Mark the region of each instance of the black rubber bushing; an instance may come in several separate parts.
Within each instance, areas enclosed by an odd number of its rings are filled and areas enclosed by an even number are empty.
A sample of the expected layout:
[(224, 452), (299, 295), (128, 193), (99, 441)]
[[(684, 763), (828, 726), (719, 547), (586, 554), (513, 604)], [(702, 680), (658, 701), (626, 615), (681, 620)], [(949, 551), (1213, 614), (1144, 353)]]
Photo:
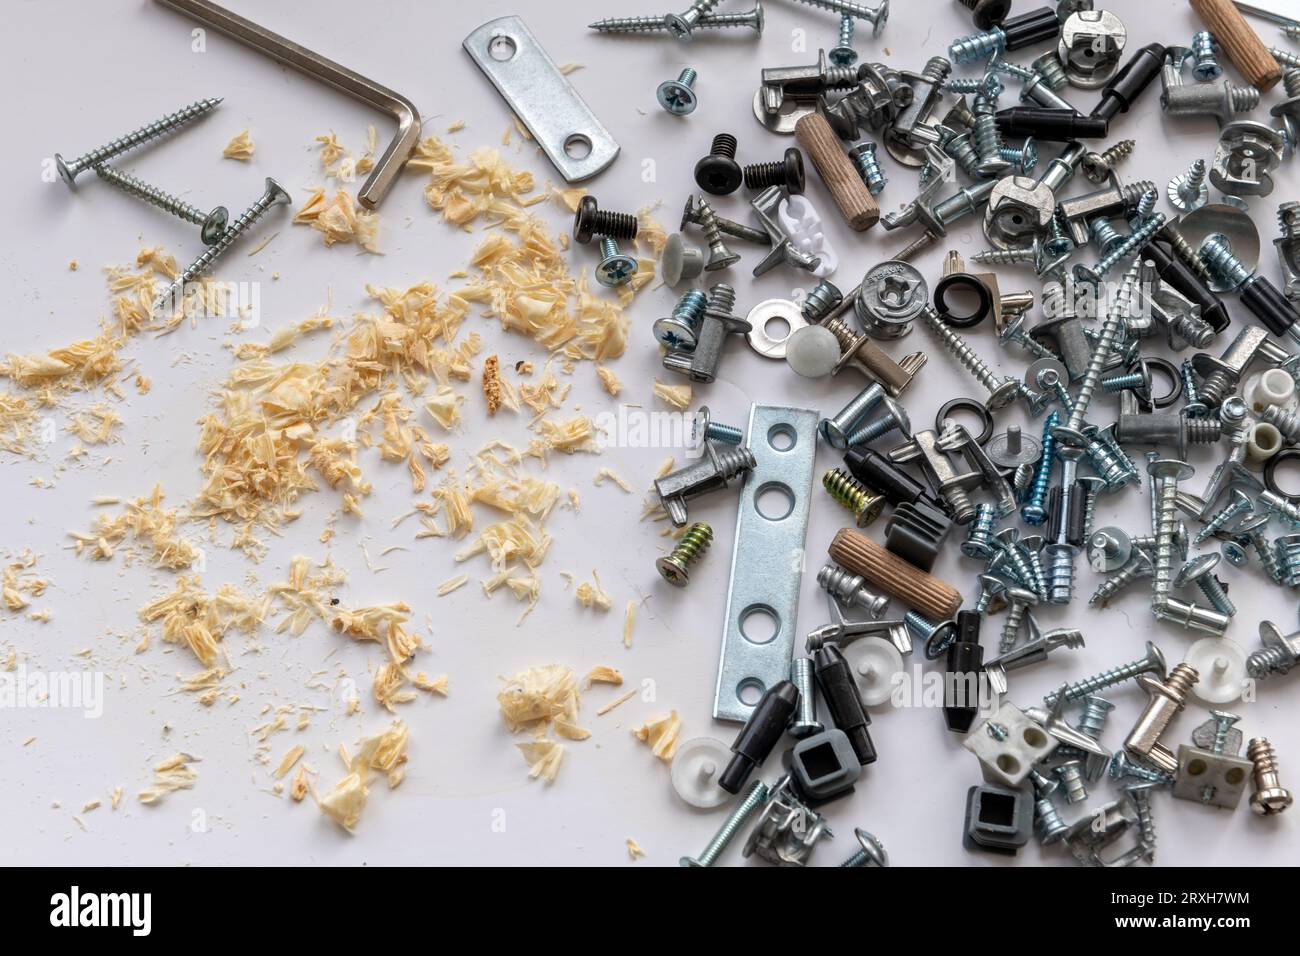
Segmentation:
[(1159, 357), (1150, 357), (1145, 360), (1149, 369), (1153, 372), (1161, 372), (1172, 384), (1172, 388), (1166, 395), (1160, 398), (1155, 398), (1153, 393), (1152, 404), (1157, 408), (1166, 408), (1177, 402), (1183, 394), (1183, 381), (1179, 369), (1169, 360)]
[(1276, 471), (1279, 465), (1292, 460), (1300, 460), (1300, 448), (1288, 448), (1279, 451), (1270, 458), (1266, 464), (1263, 471), (1265, 485), (1269, 491), (1292, 502), (1300, 502), (1300, 491), (1293, 493), (1287, 492), (1278, 487), (1275, 479)]
[[(944, 324), (963, 329), (975, 327), (986, 319), (992, 308), (992, 296), (988, 288), (977, 278), (968, 274), (959, 273), (943, 277), (937, 284), (934, 291), (934, 305)], [(947, 292), (955, 287), (975, 293), (979, 301), (978, 309), (969, 316), (954, 315), (947, 306)]]
[(984, 403), (968, 398), (957, 398), (945, 403), (939, 410), (936, 417), (935, 426), (936, 431), (940, 433), (944, 430), (944, 422), (954, 410), (959, 409), (970, 412), (980, 419), (983, 425), (982, 431), (974, 439), (978, 445), (984, 446), (991, 437), (993, 432), (993, 416)]

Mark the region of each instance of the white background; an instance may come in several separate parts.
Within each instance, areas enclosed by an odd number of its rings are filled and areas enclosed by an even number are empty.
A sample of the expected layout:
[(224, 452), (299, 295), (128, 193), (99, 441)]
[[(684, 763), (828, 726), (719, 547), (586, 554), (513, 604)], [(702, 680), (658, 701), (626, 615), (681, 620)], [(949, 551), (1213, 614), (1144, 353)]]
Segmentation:
[[(273, 758), (302, 741), (326, 788), (342, 774), (334, 750), (388, 724), (366, 689), (376, 656), (316, 626), (300, 637), (227, 638), (243, 700), (206, 709), (176, 690), (176, 676), (197, 669), (189, 654), (159, 643), (137, 657), (138, 608), (173, 585), (170, 573), (73, 558), (67, 531), (91, 526), (93, 495), (139, 496), (161, 481), (171, 505), (184, 505), (200, 486), (196, 423), (231, 364), (226, 321), (133, 340), (124, 353), (154, 388), (121, 404), (123, 441), (64, 468), (73, 439), (63, 433), (38, 461), (5, 462), (0, 540), (7, 552), (32, 547), (54, 586), (36, 605), (54, 611), (46, 626), (0, 611), (0, 658), (14, 645), (28, 668), (104, 670), (109, 678), (103, 719), (44, 709), (0, 713), (0, 806), (10, 861), (43, 864), (355, 864), (359, 863), (628, 864), (624, 839), (634, 837), (657, 865), (700, 850), (722, 818), (679, 803), (663, 766), (630, 732), (644, 720), (677, 709), (687, 737), (733, 738), (736, 728), (709, 719), (736, 507), (732, 493), (693, 503), (691, 516), (713, 523), (717, 542), (685, 592), (668, 588), (654, 572), (660, 526), (638, 521), (642, 499), (591, 479), (605, 465), (644, 488), (668, 449), (628, 449), (552, 461), (548, 476), (582, 495), (582, 511), (556, 510), (540, 605), (520, 628), (520, 605), (504, 592), (486, 601), (475, 583), (441, 600), (433, 590), (458, 571), (455, 541), (413, 540), (415, 525), (390, 526), (413, 502), (405, 470), (361, 455), (375, 492), (327, 549), (316, 540), (338, 497), (328, 491), (305, 497), (302, 517), (259, 565), (223, 548), (209, 548), (204, 586), (280, 581), (291, 555), (330, 556), (350, 573), (345, 604), (407, 600), (430, 647), (421, 667), (451, 676), (449, 699), (422, 699), (401, 709), (412, 730), (408, 780), (395, 792), (378, 782), (355, 835), (346, 834), (314, 809), (271, 794), (271, 770), (252, 759), (262, 706), (287, 702), (323, 706), (307, 731), (272, 737)], [(186, 18), (150, 2), (74, 3), (10, 3), (0, 69), (10, 90), (2, 272), (8, 295), (5, 352), (40, 352), (91, 335), (108, 308), (101, 267), (131, 262), (141, 246), (163, 244), (185, 263), (201, 250), (194, 230), (82, 176), (76, 192), (41, 177), (52, 154), (76, 154), (202, 96), (224, 95), (225, 105), (179, 137), (124, 158), (121, 165), (200, 204), (243, 209), (272, 174), (301, 202), (322, 179), (313, 137), (332, 129), (356, 153), (371, 121), (385, 144), (390, 123), (340, 95), (213, 33), (195, 54)], [(692, 183), (691, 168), (718, 129), (736, 133), (744, 162), (774, 160), (791, 141), (763, 132), (749, 110), (760, 67), (812, 62), (818, 45), (833, 46), (835, 15), (773, 0), (763, 41), (711, 34), (686, 47), (666, 38), (602, 38), (584, 28), (596, 16), (649, 11), (588, 1), (529, 5), (525, 18), (556, 61), (584, 64), (571, 79), (623, 147), (618, 162), (589, 186), (606, 207), (631, 211), (659, 199), (670, 231)], [(411, 97), (433, 135), (460, 119), (469, 127), (448, 139), (463, 151), (500, 143), (508, 111), (460, 48), (460, 39), (488, 18), (519, 11), (510, 4), (284, 2), (271, 5), (238, 0), (233, 8)], [(319, 235), (277, 212), (257, 232), (278, 237), (254, 259), (238, 248), (220, 265), (219, 278), (261, 282), (263, 326), (242, 336), (256, 342), (332, 300), (335, 317), (369, 309), (364, 284), (405, 286), (460, 270), (479, 238), (446, 227), (422, 199), (423, 175), (404, 175), (382, 205), (382, 257), (322, 246)], [(876, 712), (872, 730), (880, 755), (852, 796), (827, 808), (838, 837), (815, 857), (825, 865), (849, 854), (855, 825), (879, 834), (896, 864), (999, 865), (1069, 862), (1032, 844), (1014, 861), (963, 851), (960, 840), (965, 793), (981, 774), (936, 711)], [(593, 690), (582, 706), (592, 740), (570, 745), (556, 784), (533, 782), (495, 710), (498, 676), (545, 663), (618, 666), (632, 685), (653, 680), (657, 698), (594, 716), (613, 691)], [(1139, 655), (1150, 637), (1176, 662), (1193, 637), (1153, 622), (1140, 587), (1103, 612), (1085, 605), (1097, 581), (1081, 559), (1080, 599), (1040, 618), (1082, 628), (1088, 647), (1013, 676), (1011, 699), (1027, 707), (1053, 686)], [(1296, 820), (1208, 809), (1158, 795), (1159, 862), (1200, 865), (1294, 861)], [(734, 340), (716, 384), (696, 390), (721, 420), (744, 424), (751, 401), (790, 402), (833, 412), (861, 385), (854, 376), (808, 382)], [(1123, 175), (1164, 182), (1215, 146), (1214, 121), (1164, 122), (1154, 87), (1111, 132), (1140, 142)], [(882, 39), (858, 39), (866, 58), (914, 71), (972, 26), (967, 12), (949, 1), (898, 2)], [(623, 400), (652, 407), (651, 382), (663, 374), (649, 327), (675, 297), (660, 287), (637, 298), (629, 353), (611, 366), (626, 384)], [(1277, 743), (1286, 781), (1300, 785), (1300, 735), (1286, 710), (1300, 692), (1294, 676), (1263, 685), (1258, 702), (1240, 707), (1247, 736), (1266, 734)], [(932, 360), (904, 398), (920, 428), (946, 398), (979, 392), (921, 329), (893, 350), (928, 349)], [(1261, 618), (1295, 626), (1295, 595), (1265, 583), (1254, 568), (1229, 578), (1241, 611), (1229, 635), (1253, 651)], [(842, 288), (916, 234), (849, 233), (811, 172), (809, 195), (823, 212), (841, 256)], [(1115, 3), (1134, 48), (1155, 40), (1186, 45), (1197, 25), (1184, 2)], [(134, 800), (156, 761), (180, 749), (200, 756), (198, 786), (147, 808)], [(489, 425), (473, 384), (455, 461), (493, 436), (526, 445), (525, 423), (505, 414)], [(740, 309), (808, 282), (786, 268), (752, 283), (755, 249), (737, 241)], [(657, 108), (654, 87), (688, 63), (699, 70), (700, 110), (685, 120)], [(311, 672), (344, 666), (363, 687), (363, 714), (345, 719), (338, 701), (304, 686)], [(1284, 166), (1275, 195), (1252, 205), (1265, 240), (1265, 274), (1275, 278), (1273, 209), (1296, 194), (1295, 165)], [(559, 572), (585, 577), (596, 566), (616, 604), (607, 616), (578, 609)], [(470, 317), (504, 367), (546, 358), (533, 343)], [(1145, 531), (1145, 490), (1103, 500), (1097, 521)], [(813, 570), (844, 514), (817, 490), (808, 545)], [(587, 363), (574, 372), (571, 404), (589, 415), (612, 406)], [(1117, 748), (1142, 703), (1137, 687), (1118, 688), (1106, 743)], [(936, 571), (970, 594), (978, 569), (950, 546)], [(514, 137), (506, 157), (544, 181), (558, 179), (545, 159)], [(911, 199), (916, 176), (887, 161), (886, 210)], [(1001, 352), (985, 325), (972, 336), (1000, 371), (1021, 375), (1022, 354)], [(827, 618), (811, 573), (805, 576), (799, 637)], [(85, 833), (72, 818), (84, 803), (122, 785), (128, 794), (120, 810), (88, 813)], [(258, 146), (250, 165), (221, 159), (221, 147), (247, 126)], [(644, 598), (630, 652), (620, 644), (623, 606)], [(1196, 704), (1174, 724), (1169, 740), (1181, 743), (1207, 714)], [(950, 239), (968, 255), (984, 244), (969, 220)], [(743, 193), (718, 203), (722, 214), (747, 219)], [(1006, 271), (1003, 288), (1038, 288), (1031, 274)], [(1218, 458), (1196, 452), (1198, 491)], [(1089, 417), (1109, 421), (1115, 400), (1102, 396)], [(568, 219), (549, 204), (539, 209), (563, 233)], [(942, 247), (917, 261), (934, 278)], [(319, 355), (323, 336), (289, 357)], [(576, 249), (578, 267), (591, 268), (593, 249)], [(1096, 94), (1066, 91), (1086, 111)], [(1286, 44), (1274, 28), (1259, 24), (1269, 43)], [(823, 448), (819, 471), (839, 463)], [(1234, 304), (1235, 328), (1250, 317)], [(650, 160), (658, 180), (641, 181)]]

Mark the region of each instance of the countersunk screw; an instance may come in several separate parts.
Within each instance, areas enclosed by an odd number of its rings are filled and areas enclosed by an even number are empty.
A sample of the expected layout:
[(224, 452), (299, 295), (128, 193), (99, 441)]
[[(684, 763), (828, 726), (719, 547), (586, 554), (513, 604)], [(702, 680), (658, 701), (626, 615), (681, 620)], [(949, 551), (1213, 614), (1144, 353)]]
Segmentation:
[(713, 534), (711, 526), (706, 523), (699, 522), (692, 525), (683, 535), (671, 553), (658, 559), (656, 563), (657, 570), (668, 583), (678, 587), (685, 587), (689, 582), (689, 567), (701, 558), (710, 546)]
[(694, 28), (701, 18), (708, 13), (717, 5), (720, 0), (695, 0), (686, 10), (679, 14), (666, 14), (664, 20), (670, 32), (680, 41), (689, 42)]
[[(754, 228), (717, 215), (715, 211), (714, 218), (721, 232), (729, 236), (746, 240), (762, 246), (771, 246), (771, 239), (764, 230)], [(688, 224), (703, 225), (700, 206), (706, 203), (701, 197), (698, 204), (695, 196), (691, 195), (687, 198), (680, 227), (684, 232)]]
[(1100, 585), (1089, 600), (1089, 604), (1095, 606), (1099, 605), (1104, 606), (1109, 599), (1133, 581), (1153, 575), (1154, 567), (1151, 559), (1142, 549), (1134, 548), (1132, 555), (1126, 564)]
[(1113, 755), (1108, 766), (1108, 775), (1113, 779), (1134, 778), (1163, 786), (1170, 786), (1174, 781), (1174, 776), (1137, 764), (1122, 750), (1118, 750)]
[(631, 214), (599, 210), (596, 198), (589, 195), (581, 198), (575, 215), (573, 233), (575, 240), (582, 244), (588, 244), (596, 235), (619, 240), (633, 241), (637, 236), (638, 226), (637, 218)]
[(181, 199), (126, 173), (105, 164), (98, 164), (94, 169), (98, 177), (127, 193), (190, 223), (201, 226), (201, 240), (208, 245), (215, 243), (226, 229), (229, 211), (223, 206), (216, 206), (209, 212), (205, 213)]
[(1153, 530), (1156, 536), (1156, 543), (1153, 566), (1152, 601), (1153, 606), (1164, 603), (1168, 597), (1172, 580), (1174, 553), (1174, 538), (1177, 521), (1177, 492), (1179, 482), (1193, 476), (1194, 470), (1188, 463), (1174, 459), (1156, 459), (1149, 464), (1148, 472), (1154, 484), (1153, 498), (1156, 520)]
[(69, 161), (65, 161), (57, 152), (54, 158), (60, 176), (69, 187), (73, 186), (78, 175), (87, 169), (101, 164), (116, 156), (188, 123), (209, 112), (222, 102), (222, 97), (200, 100)]
[(595, 277), (599, 283), (608, 287), (618, 287), (631, 281), (638, 271), (638, 262), (634, 256), (621, 252), (616, 241), (607, 237), (601, 237), (600, 242), (601, 258), (595, 270)]
[(152, 310), (157, 313), (167, 301), (177, 299), (183, 294), (185, 287), (210, 270), (218, 258), (246, 231), (266, 213), (272, 206), (286, 204), (292, 201), (289, 193), (272, 178), (266, 177), (264, 194), (235, 220), (216, 242), (190, 264), (153, 303)]
[(728, 816), (698, 858), (682, 857), (679, 862), (682, 867), (711, 866), (754, 814), (766, 803), (770, 794), (769, 787), (760, 780), (755, 780), (748, 787), (741, 801)]
[(878, 36), (883, 29), (888, 18), (890, 5), (889, 0), (883, 0), (877, 8), (873, 9), (869, 8), (864, 5), (846, 0), (795, 0), (807, 5), (828, 10), (872, 23), (873, 27), (873, 36)]
[(1115, 307), (1111, 310), (1103, 324), (1098, 341), (1091, 355), (1066, 425), (1056, 430), (1054, 437), (1059, 441), (1080, 447), (1086, 447), (1087, 441), (1081, 430), (1084, 424), (1086, 413), (1129, 311), (1128, 306), (1138, 278), (1139, 265), (1136, 261), (1126, 276)]
[(1289, 790), (1281, 785), (1275, 752), (1271, 743), (1266, 738), (1254, 738), (1249, 741), (1246, 753), (1254, 766), (1253, 780), (1254, 790), (1250, 803), (1253, 811), (1262, 815), (1274, 815), (1282, 812), (1292, 805), (1293, 797)]
[(663, 81), (657, 88), (657, 100), (664, 110), (675, 115), (688, 115), (694, 111), (698, 104), (698, 98), (693, 88), (698, 72), (690, 67), (685, 67), (676, 79)]
[(801, 194), (804, 190), (806, 183), (805, 171), (802, 154), (798, 149), (793, 147), (785, 150), (782, 161), (747, 165), (742, 170), (744, 183), (747, 189), (760, 190), (775, 186), (784, 188), (791, 194)]
[(841, 14), (838, 33), (837, 46), (829, 51), (827, 55), (830, 62), (837, 66), (850, 66), (856, 63), (859, 55), (853, 46), (853, 37), (855, 30), (855, 18), (847, 14)]
[(1150, 792), (1155, 785), (1152, 781), (1128, 785), (1124, 789), (1133, 804), (1138, 818), (1139, 832), (1139, 847), (1142, 851), (1141, 856), (1149, 862), (1154, 859), (1156, 843), (1156, 835), (1150, 803)]
[[(589, 28), (601, 33), (622, 34), (661, 32), (671, 32), (664, 16), (655, 16), (616, 17), (604, 18), (589, 24)], [(749, 11), (730, 13), (711, 13), (701, 16), (694, 25), (694, 30), (739, 27), (750, 27), (761, 37), (764, 25), (764, 10), (761, 2), (756, 2), (754, 7)]]
[(1212, 514), (1206, 522), (1202, 530), (1197, 533), (1192, 540), (1193, 546), (1198, 546), (1239, 516), (1251, 510), (1252, 506), (1251, 499), (1239, 489), (1232, 489), (1230, 502), (1225, 506)]
[(671, 315), (657, 320), (653, 327), (657, 341), (671, 349), (689, 351), (695, 348), (698, 332), (707, 303), (707, 296), (702, 290), (690, 290), (682, 295), (677, 302)]
[(884, 505), (884, 497), (870, 489), (840, 468), (827, 470), (823, 477), (823, 486), (831, 498), (851, 512), (858, 527), (865, 527), (878, 517)]
[(1195, 61), (1192, 72), (1194, 77), (1199, 81), (1206, 82), (1216, 79), (1222, 75), (1223, 71), (1216, 58), (1216, 39), (1210, 31), (1199, 31), (1192, 37), (1191, 51)]
[(709, 154), (697, 162), (694, 172), (696, 182), (701, 189), (713, 195), (726, 195), (736, 191), (740, 186), (744, 178), (742, 169), (735, 159), (737, 144), (736, 136), (728, 133), (718, 133), (713, 138)]
[(1110, 712), (1114, 709), (1114, 705), (1105, 698), (1091, 694), (1084, 698), (1084, 708), (1077, 729), (1095, 740), (1099, 740)]
[(985, 403), (990, 411), (1002, 408), (1014, 401), (1019, 393), (1017, 381), (1010, 377), (998, 378), (966, 342), (963, 338), (945, 324), (933, 307), (926, 305), (921, 314), (926, 324), (941, 341), (944, 346), (975, 379), (989, 391), (989, 397)]
[(842, 868), (851, 867), (861, 868), (866, 867), (888, 867), (888, 857), (885, 849), (879, 839), (864, 829), (855, 828), (854, 834), (860, 845), (860, 849), (838, 866)]
[(888, 181), (884, 174), (877, 157), (877, 144), (873, 142), (865, 142), (850, 149), (848, 155), (872, 195), (877, 195), (884, 189)]
[(1081, 161), (1080, 167), (1091, 182), (1098, 185), (1104, 184), (1114, 172), (1114, 168), (1120, 161), (1133, 153), (1137, 142), (1130, 139), (1121, 141), (1100, 152), (1088, 152)]
[(1165, 224), (1167, 218), (1161, 213), (1156, 213), (1142, 223), (1124, 242), (1102, 258), (1091, 270), (1081, 264), (1076, 265), (1074, 271), (1077, 279), (1098, 282), (1118, 263), (1134, 255), (1150, 241)]
[(834, 416), (819, 423), (819, 431), (823, 438), (834, 448), (842, 450), (848, 447), (850, 434), (866, 416), (887, 397), (885, 390), (879, 383), (873, 383), (862, 390)]
[(1047, 518), (1046, 504), (1053, 465), (1056, 457), (1056, 445), (1055, 432), (1060, 423), (1059, 414), (1053, 410), (1044, 421), (1042, 437), (1042, 451), (1035, 480), (1028, 499), (1021, 509), (1022, 520), (1031, 525), (1041, 525)]
[(877, 438), (896, 430), (907, 440), (911, 439), (910, 419), (902, 405), (890, 397), (885, 397), (882, 401), (886, 409), (885, 414), (865, 424), (848, 436), (848, 443), (851, 447), (868, 444)]
[(719, 271), (727, 268), (739, 261), (740, 257), (726, 246), (712, 206), (706, 201), (701, 199), (699, 206), (700, 222), (710, 253), (704, 267), (705, 271)]
[(1067, 702), (1079, 699), (1108, 687), (1115, 686), (1140, 674), (1148, 673), (1157, 674), (1163, 681), (1166, 668), (1163, 656), (1158, 648), (1151, 642), (1147, 642), (1147, 652), (1144, 657), (1065, 686), (1058, 691), (1048, 695), (1043, 699), (1047, 707), (1054, 707), (1058, 699), (1063, 698)]
[(1181, 212), (1192, 212), (1207, 204), (1209, 196), (1206, 180), (1208, 174), (1207, 165), (1204, 159), (1196, 159), (1186, 172), (1172, 179), (1167, 186), (1167, 196), (1169, 203)]
[(1224, 711), (1210, 710), (1211, 716), (1215, 726), (1215, 735), (1212, 745), (1212, 752), (1216, 754), (1223, 754), (1226, 750), (1229, 733), (1232, 727), (1240, 721), (1240, 716)]

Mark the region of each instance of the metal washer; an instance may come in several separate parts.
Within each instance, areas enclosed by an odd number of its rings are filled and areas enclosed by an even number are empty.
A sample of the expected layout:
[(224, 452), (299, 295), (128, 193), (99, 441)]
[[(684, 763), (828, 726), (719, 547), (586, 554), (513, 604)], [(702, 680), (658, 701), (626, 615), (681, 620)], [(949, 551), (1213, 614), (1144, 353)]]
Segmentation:
[[(787, 299), (773, 298), (761, 302), (754, 306), (746, 316), (751, 328), (747, 335), (747, 340), (755, 352), (769, 359), (784, 359), (791, 336), (800, 329), (812, 325), (793, 301)], [(790, 328), (785, 336), (779, 339), (772, 336), (766, 330), (767, 324), (776, 320), (784, 320)]]

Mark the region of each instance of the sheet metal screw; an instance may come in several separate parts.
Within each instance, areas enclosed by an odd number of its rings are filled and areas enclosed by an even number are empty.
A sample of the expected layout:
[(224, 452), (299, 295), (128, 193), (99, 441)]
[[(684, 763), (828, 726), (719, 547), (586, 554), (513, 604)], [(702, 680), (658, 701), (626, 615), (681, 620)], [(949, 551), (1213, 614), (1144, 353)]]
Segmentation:
[(235, 220), (216, 242), (190, 264), (153, 303), (153, 311), (158, 312), (167, 301), (177, 299), (182, 295), (185, 287), (210, 270), (220, 256), (273, 206), (290, 203), (292, 197), (274, 179), (266, 177), (264, 194)]
[(1150, 803), (1150, 791), (1156, 785), (1151, 782), (1127, 785), (1125, 791), (1132, 802), (1138, 818), (1139, 832), (1139, 845), (1142, 851), (1142, 857), (1149, 862), (1154, 859), (1156, 844), (1156, 835)]
[(749, 820), (768, 800), (770, 791), (767, 785), (760, 780), (755, 780), (748, 787), (741, 801), (728, 816), (698, 858), (682, 857), (679, 862), (682, 867), (712, 866), (724, 850), (743, 828)]
[(1056, 457), (1056, 444), (1055, 433), (1060, 423), (1059, 414), (1053, 410), (1044, 421), (1042, 437), (1042, 451), (1036, 476), (1028, 499), (1021, 509), (1022, 520), (1031, 525), (1039, 525), (1045, 522), (1047, 517), (1046, 504), (1050, 484), (1052, 468)]
[(788, 731), (793, 737), (802, 738), (821, 732), (824, 728), (817, 718), (813, 660), (807, 657), (795, 657), (791, 663), (791, 682), (798, 688), (799, 698), (796, 713)]
[(1282, 787), (1274, 748), (1268, 740), (1263, 738), (1252, 738), (1248, 744), (1247, 755), (1254, 765), (1253, 781), (1255, 790), (1250, 801), (1252, 810), (1261, 815), (1274, 815), (1282, 812), (1292, 805), (1293, 797), (1289, 790)]
[(876, 519), (883, 508), (885, 500), (883, 496), (873, 491), (842, 469), (836, 468), (827, 471), (823, 477), (823, 486), (831, 498), (851, 512), (858, 527), (864, 527)]
[(599, 209), (596, 198), (589, 195), (582, 197), (575, 215), (573, 233), (575, 240), (582, 244), (588, 244), (596, 235), (618, 240), (635, 240), (638, 230), (638, 220), (633, 214), (613, 212)]
[(1104, 606), (1110, 598), (1139, 578), (1152, 576), (1154, 568), (1151, 558), (1142, 550), (1135, 548), (1128, 562), (1099, 586), (1089, 600), (1091, 606)]
[(1161, 772), (1138, 764), (1132, 760), (1122, 749), (1114, 753), (1108, 765), (1108, 775), (1113, 779), (1134, 778), (1163, 786), (1170, 786), (1174, 781), (1174, 775)]
[(696, 444), (702, 440), (709, 440), (718, 441), (731, 445), (739, 445), (743, 443), (744, 435), (741, 429), (737, 427), (713, 421), (711, 417), (711, 413), (707, 405), (702, 405), (692, 423), (692, 443)]
[(221, 103), (222, 97), (199, 100), (179, 110), (69, 161), (65, 161), (57, 152), (54, 158), (60, 176), (68, 186), (73, 186), (76, 178), (80, 173), (155, 138), (189, 123), (212, 110)]
[(1117, 685), (1140, 674), (1153, 673), (1163, 678), (1165, 673), (1165, 661), (1159, 649), (1151, 642), (1147, 642), (1147, 653), (1144, 657), (1065, 686), (1060, 690), (1048, 695), (1044, 699), (1046, 705), (1050, 708), (1054, 706), (1058, 698), (1063, 697), (1067, 702), (1079, 699), (1102, 689)]
[(710, 525), (700, 522), (692, 525), (684, 534), (670, 554), (659, 558), (656, 563), (657, 570), (668, 583), (678, 587), (685, 587), (689, 582), (689, 567), (700, 559), (708, 549), (712, 541), (713, 533)]
[(595, 270), (595, 277), (600, 284), (609, 287), (616, 287), (629, 283), (638, 271), (638, 262), (634, 256), (621, 252), (616, 241), (607, 237), (601, 237), (600, 242), (601, 258)]
[(1177, 521), (1177, 497), (1178, 483), (1194, 475), (1193, 467), (1182, 461), (1171, 459), (1159, 459), (1149, 463), (1148, 472), (1154, 483), (1153, 491), (1157, 521), (1154, 530), (1156, 537), (1152, 590), (1152, 605), (1162, 604), (1168, 598), (1172, 581), (1174, 553), (1174, 537)]
[(1252, 678), (1259, 680), (1275, 674), (1280, 675), (1287, 673), (1300, 662), (1300, 635), (1284, 635), (1276, 625), (1269, 621), (1264, 621), (1258, 626), (1262, 647), (1247, 657), (1247, 672)]
[(1147, 244), (1164, 225), (1166, 221), (1164, 214), (1156, 213), (1142, 223), (1122, 244), (1106, 255), (1090, 270), (1081, 264), (1074, 266), (1076, 278), (1098, 282), (1118, 263), (1134, 255)]
[(688, 115), (694, 111), (698, 104), (698, 98), (693, 88), (697, 75), (697, 70), (687, 66), (680, 73), (677, 79), (663, 81), (657, 88), (657, 100), (664, 110), (675, 115)]
[(1089, 180), (1095, 184), (1102, 185), (1111, 177), (1117, 164), (1135, 151), (1136, 140), (1129, 139), (1121, 141), (1100, 152), (1088, 152), (1079, 165)]
[(226, 228), (228, 220), (228, 209), (220, 205), (205, 213), (187, 202), (157, 187), (150, 185), (131, 175), (105, 164), (100, 164), (93, 167), (98, 177), (129, 194), (169, 213), (185, 221), (201, 227), (201, 239), (208, 246), (217, 241)]
[(1196, 159), (1186, 172), (1172, 179), (1167, 186), (1167, 198), (1171, 205), (1182, 212), (1192, 212), (1207, 204), (1209, 196), (1206, 179), (1208, 174), (1207, 165), (1204, 159)]
[(720, 0), (696, 0), (683, 12), (679, 14), (668, 14), (663, 18), (670, 32), (680, 41), (687, 42), (691, 39), (694, 27), (704, 15), (710, 12), (712, 8), (716, 6)]
[(1216, 58), (1216, 39), (1210, 31), (1199, 31), (1192, 37), (1191, 51), (1195, 61), (1192, 72), (1196, 79), (1203, 82), (1212, 81), (1222, 75), (1223, 71)]
[(739, 261), (740, 257), (726, 246), (712, 206), (707, 201), (701, 200), (699, 206), (700, 222), (710, 253), (704, 267), (705, 271), (719, 271), (727, 268)]
[(932, 306), (925, 306), (921, 313), (926, 324), (939, 339), (944, 346), (975, 379), (989, 391), (989, 398), (984, 402), (991, 411), (1002, 408), (1014, 401), (1018, 394), (1018, 383), (1011, 377), (999, 378), (961, 337), (944, 323)]
[(853, 38), (856, 20), (848, 14), (841, 14), (838, 33), (837, 46), (829, 51), (827, 55), (830, 62), (837, 66), (850, 66), (856, 63), (859, 55), (853, 46)]
[(653, 327), (656, 340), (672, 350), (693, 350), (696, 344), (698, 332), (708, 300), (707, 295), (702, 291), (693, 289), (683, 294), (678, 300), (670, 316), (656, 320)]
[(878, 36), (883, 29), (888, 18), (890, 4), (888, 0), (883, 0), (877, 8), (873, 9), (869, 8), (864, 5), (846, 0), (795, 0), (810, 6), (822, 8), (844, 15), (871, 22), (873, 26), (873, 36)]
[(1252, 506), (1251, 499), (1239, 489), (1232, 489), (1230, 502), (1225, 506), (1212, 514), (1207, 520), (1202, 530), (1197, 533), (1192, 540), (1192, 545), (1197, 547), (1239, 516), (1251, 510)]
[(882, 843), (875, 836), (861, 828), (855, 828), (855, 835), (860, 845), (860, 849), (838, 866), (842, 868), (888, 867), (888, 857)]
[(1103, 324), (1098, 342), (1092, 352), (1066, 425), (1055, 431), (1056, 440), (1082, 447), (1086, 446), (1087, 440), (1081, 431), (1089, 405), (1119, 336), (1128, 311), (1127, 307), (1137, 282), (1139, 267), (1136, 262), (1127, 274), (1118, 297), (1120, 302), (1111, 310)]

